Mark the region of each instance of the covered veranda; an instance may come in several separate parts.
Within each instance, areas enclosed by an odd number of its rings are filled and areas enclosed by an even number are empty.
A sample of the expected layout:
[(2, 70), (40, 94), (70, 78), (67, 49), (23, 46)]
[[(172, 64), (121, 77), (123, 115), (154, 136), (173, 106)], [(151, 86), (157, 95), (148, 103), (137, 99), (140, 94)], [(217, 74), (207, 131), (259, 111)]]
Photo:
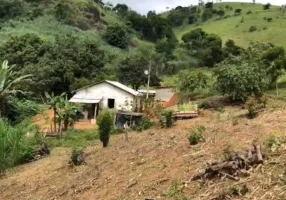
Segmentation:
[(83, 108), (82, 112), (79, 113), (79, 121), (91, 121), (91, 123), (95, 123), (96, 119), (99, 114), (101, 106), (101, 102), (103, 98), (103, 97), (88, 96), (88, 95), (83, 96), (79, 95), (74, 95), (69, 101), (69, 102), (74, 103), (83, 104)]

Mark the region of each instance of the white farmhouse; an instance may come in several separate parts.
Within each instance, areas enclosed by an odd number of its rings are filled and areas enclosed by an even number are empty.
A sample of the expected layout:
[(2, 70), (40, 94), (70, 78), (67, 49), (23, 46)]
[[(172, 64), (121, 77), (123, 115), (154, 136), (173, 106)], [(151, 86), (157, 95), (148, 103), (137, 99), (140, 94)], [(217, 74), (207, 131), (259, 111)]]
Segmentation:
[(84, 104), (84, 110), (81, 118), (85, 120), (92, 119), (96, 119), (101, 109), (108, 108), (118, 110), (131, 110), (135, 102), (137, 97), (140, 96), (138, 92), (118, 82), (106, 80), (102, 82), (91, 85), (75, 91), (75, 95), (70, 99), (70, 102), (75, 103), (79, 103)]

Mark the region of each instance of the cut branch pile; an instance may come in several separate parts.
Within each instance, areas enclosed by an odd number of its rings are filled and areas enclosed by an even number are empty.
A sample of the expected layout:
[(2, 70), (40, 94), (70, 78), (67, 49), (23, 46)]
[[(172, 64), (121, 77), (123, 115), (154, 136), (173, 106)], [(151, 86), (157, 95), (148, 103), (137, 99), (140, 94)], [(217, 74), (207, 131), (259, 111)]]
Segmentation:
[(225, 157), (227, 158), (224, 161), (219, 163), (217, 162), (208, 165), (204, 172), (198, 174), (194, 176), (191, 180), (208, 180), (213, 178), (218, 177), (228, 178), (234, 180), (239, 180), (239, 177), (244, 176), (248, 176), (250, 170), (257, 167), (258, 165), (263, 164), (263, 158), (265, 157), (261, 152), (261, 146), (253, 142), (252, 147), (252, 148), (247, 151), (243, 152), (227, 152)]

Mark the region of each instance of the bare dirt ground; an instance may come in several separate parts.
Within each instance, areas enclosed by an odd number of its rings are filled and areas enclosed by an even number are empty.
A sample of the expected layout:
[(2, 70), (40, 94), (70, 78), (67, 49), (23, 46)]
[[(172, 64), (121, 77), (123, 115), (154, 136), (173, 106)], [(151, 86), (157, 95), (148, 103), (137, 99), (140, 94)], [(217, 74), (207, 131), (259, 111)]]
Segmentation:
[[(286, 110), (279, 104), (279, 109), (274, 106), (261, 114), (256, 119), (248, 120), (242, 115), (246, 112), (240, 108), (227, 108), (225, 113), (213, 113), (205, 111), (201, 117), (196, 119), (177, 122), (175, 127), (168, 129), (154, 129), (139, 133), (129, 133), (129, 143), (124, 142), (124, 135), (111, 136), (109, 148), (103, 149), (99, 142), (93, 146), (88, 147), (85, 151), (87, 165), (71, 168), (68, 164), (71, 150), (62, 148), (54, 149), (51, 156), (35, 162), (12, 169), (7, 175), (0, 180), (0, 200), (41, 200), (60, 199), (69, 200), (73, 199), (112, 200), (174, 199), (183, 200), (184, 195), (190, 199), (202, 200), (219, 199), (261, 199), (265, 200), (286, 199), (286, 151), (282, 150), (271, 154), (264, 165), (253, 171), (249, 177), (242, 178), (238, 181), (226, 179), (215, 179), (203, 184), (196, 181), (194, 182), (189, 181), (192, 176), (205, 168), (207, 162), (223, 159), (223, 150), (227, 147), (237, 150), (248, 149), (254, 139), (258, 139), (262, 144), (269, 135), (286, 136)], [(197, 125), (202, 125), (206, 127), (205, 137), (206, 141), (196, 146), (190, 146), (187, 139), (190, 133), (189, 129)], [(244, 184), (248, 187), (249, 191), (245, 196), (225, 197), (218, 196), (234, 187), (242, 187)], [(174, 187), (177, 182), (178, 188)]]

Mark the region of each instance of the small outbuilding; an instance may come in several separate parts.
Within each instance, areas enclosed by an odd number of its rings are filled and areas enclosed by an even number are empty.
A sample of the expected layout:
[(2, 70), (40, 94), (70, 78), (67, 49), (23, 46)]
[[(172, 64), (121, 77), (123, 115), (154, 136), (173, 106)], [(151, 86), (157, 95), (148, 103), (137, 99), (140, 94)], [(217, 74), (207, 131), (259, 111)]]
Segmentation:
[(137, 98), (142, 94), (118, 82), (106, 80), (101, 82), (76, 90), (74, 95), (69, 101), (73, 103), (79, 103), (84, 104), (84, 108), (80, 119), (85, 120), (90, 120), (94, 119), (98, 116), (99, 112), (105, 108), (108, 108), (118, 110), (132, 110), (137, 103)]

